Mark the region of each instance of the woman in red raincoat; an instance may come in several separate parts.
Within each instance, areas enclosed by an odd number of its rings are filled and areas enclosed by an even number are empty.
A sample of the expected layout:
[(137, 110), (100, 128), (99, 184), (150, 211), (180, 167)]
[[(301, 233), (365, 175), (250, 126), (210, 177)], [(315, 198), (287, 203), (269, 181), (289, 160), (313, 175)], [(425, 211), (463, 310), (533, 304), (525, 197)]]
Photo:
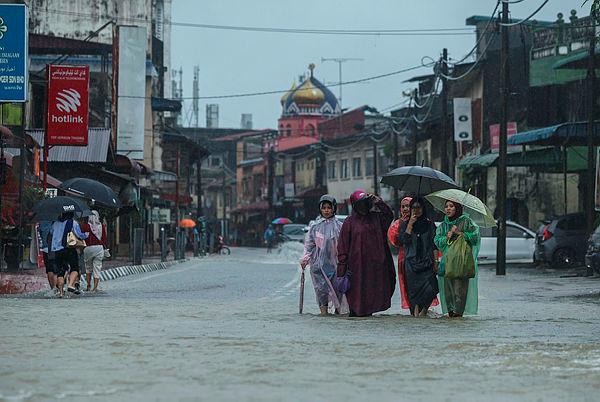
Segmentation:
[[(394, 247), (398, 248), (398, 278), (401, 302), (401, 308), (404, 309), (409, 310), (411, 306), (410, 305), (406, 288), (406, 284), (404, 264), (405, 251), (403, 246), (399, 244), (398, 238), (400, 226), (401, 226), (403, 222), (407, 222), (410, 218), (410, 204), (413, 198), (409, 197), (406, 197), (401, 200), (400, 211), (400, 217), (391, 224), (387, 232), (388, 240)], [(437, 306), (439, 302), (436, 296), (432, 303), (432, 306)]]
[(350, 287), (346, 294), (350, 310), (350, 316), (369, 316), (375, 312), (387, 310), (391, 305), (391, 300), (395, 287), (395, 271), (392, 256), (387, 241), (387, 230), (393, 219), (393, 212), (388, 205), (375, 195), (369, 194), (361, 190), (356, 190), (350, 197), (353, 207), (352, 214), (343, 222), (338, 243), (338, 255), (337, 277), (343, 277), (350, 270)]

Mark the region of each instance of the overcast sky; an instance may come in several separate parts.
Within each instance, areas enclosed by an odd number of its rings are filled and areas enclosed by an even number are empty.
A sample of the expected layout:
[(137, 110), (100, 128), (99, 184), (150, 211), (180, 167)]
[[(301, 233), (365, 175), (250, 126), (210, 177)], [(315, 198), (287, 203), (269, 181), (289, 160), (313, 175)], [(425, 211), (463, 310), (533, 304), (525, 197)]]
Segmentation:
[[(338, 80), (338, 63), (322, 62), (322, 58), (360, 58), (364, 60), (343, 62), (343, 81), (363, 78), (419, 65), (423, 56), (438, 58), (443, 47), (447, 47), (451, 58), (459, 59), (474, 46), (475, 35), (411, 36), (353, 36), (273, 33), (218, 30), (174, 25), (172, 29), (172, 70), (183, 68), (184, 97), (192, 97), (193, 66), (198, 65), (200, 69), (200, 96), (225, 95), (287, 89), (299, 75), (306, 72), (309, 63), (316, 63), (315, 77), (325, 84), (335, 84)], [(495, 5), (495, 0), (379, 0), (375, 1), (341, 0), (305, 0), (301, 2), (285, 0), (173, 0), (173, 22), (242, 26), (313, 29), (375, 30), (402, 29), (465, 28), (465, 19), (474, 15), (490, 15)], [(205, 108), (207, 103), (219, 103), (219, 127), (239, 128), (242, 113), (253, 114), (254, 128), (274, 128), (281, 113), (280, 94), (231, 99), (200, 100), (200, 126), (205, 127)], [(402, 101), (402, 90), (409, 87), (401, 82), (412, 76), (430, 73), (431, 69), (423, 69), (359, 84), (343, 86), (343, 108), (351, 108), (367, 104), (383, 110)], [(567, 20), (571, 9), (577, 10), (579, 16), (589, 15), (589, 6), (581, 7), (583, 0), (550, 0), (535, 19), (555, 21), (558, 12), (562, 12)], [(524, 18), (536, 9), (544, 0), (525, 0), (511, 6), (511, 18)], [(191, 108), (191, 101), (184, 101), (185, 113)], [(338, 96), (339, 87), (331, 87), (332, 91)]]

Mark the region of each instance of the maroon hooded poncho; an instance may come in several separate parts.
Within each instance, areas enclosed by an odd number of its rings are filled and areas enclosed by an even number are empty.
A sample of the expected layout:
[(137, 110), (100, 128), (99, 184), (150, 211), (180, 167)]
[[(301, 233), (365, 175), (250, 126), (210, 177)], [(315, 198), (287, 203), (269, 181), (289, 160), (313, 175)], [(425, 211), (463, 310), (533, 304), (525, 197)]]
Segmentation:
[(350, 309), (356, 316), (364, 316), (389, 309), (391, 305), (391, 299), (395, 289), (395, 270), (391, 253), (387, 243), (387, 230), (393, 219), (393, 212), (385, 202), (379, 200), (374, 203), (374, 208), (366, 215), (360, 215), (354, 210), (351, 216), (346, 219), (342, 226), (338, 243), (338, 259), (337, 276), (343, 276), (348, 268), (352, 273), (350, 284), (350, 289), (346, 295)]

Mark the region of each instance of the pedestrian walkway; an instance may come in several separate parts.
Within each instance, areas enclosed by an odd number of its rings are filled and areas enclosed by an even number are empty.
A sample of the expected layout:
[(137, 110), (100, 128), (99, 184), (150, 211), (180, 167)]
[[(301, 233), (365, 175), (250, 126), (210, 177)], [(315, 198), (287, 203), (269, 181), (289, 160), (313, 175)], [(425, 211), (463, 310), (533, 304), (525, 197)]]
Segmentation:
[[(45, 270), (36, 268), (17, 272), (0, 272), (0, 294), (18, 294), (34, 292), (42, 290), (49, 286), (46, 275)], [(102, 273), (101, 276), (102, 280), (108, 280), (132, 274), (147, 272), (158, 269), (164, 269), (177, 262), (170, 256), (165, 263), (161, 263), (160, 256), (151, 256), (143, 259), (143, 264), (134, 266), (129, 258), (119, 257), (103, 261)], [(186, 258), (191, 258), (194, 253), (186, 253)], [(84, 273), (84, 268), (81, 272)]]

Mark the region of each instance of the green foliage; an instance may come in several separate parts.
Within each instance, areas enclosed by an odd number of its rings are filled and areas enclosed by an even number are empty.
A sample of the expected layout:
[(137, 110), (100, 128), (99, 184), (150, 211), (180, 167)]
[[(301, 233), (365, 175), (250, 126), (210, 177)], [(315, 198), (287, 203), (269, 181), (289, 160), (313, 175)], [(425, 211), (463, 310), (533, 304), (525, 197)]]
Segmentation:
[[(595, 20), (596, 24), (600, 24), (600, 0), (594, 0), (591, 2), (590, 11), (590, 16)], [(585, 0), (582, 5), (582, 7), (586, 5), (586, 3), (589, 3), (589, 0)]]

